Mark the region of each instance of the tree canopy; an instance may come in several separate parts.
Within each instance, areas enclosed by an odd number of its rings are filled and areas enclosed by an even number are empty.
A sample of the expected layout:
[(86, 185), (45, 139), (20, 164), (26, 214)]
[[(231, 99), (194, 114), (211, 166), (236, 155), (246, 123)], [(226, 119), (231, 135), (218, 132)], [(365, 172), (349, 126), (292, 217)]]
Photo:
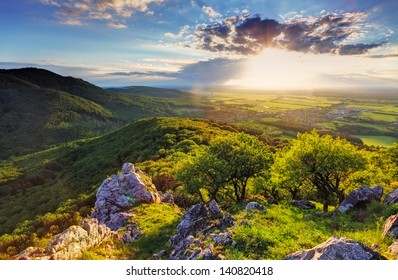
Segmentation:
[(365, 168), (366, 164), (366, 159), (357, 148), (344, 139), (338, 138), (334, 138), (329, 135), (321, 136), (315, 131), (306, 133), (298, 134), (297, 139), (292, 141), (291, 145), (284, 151), (278, 154), (276, 161), (277, 167), (276, 173), (280, 174), (280, 183), (285, 184), (294, 189), (300, 188), (305, 183), (309, 188), (313, 187), (318, 200), (324, 204), (324, 210), (328, 210), (328, 206), (344, 200), (345, 196), (343, 186), (350, 176), (356, 172)]
[(269, 168), (273, 160), (272, 154), (266, 146), (257, 139), (249, 135), (242, 133), (227, 137), (223, 136), (217, 137), (211, 141), (208, 147), (203, 148), (194, 155), (181, 162), (177, 172), (177, 178), (183, 182), (187, 191), (191, 193), (196, 193), (204, 200), (204, 192), (212, 199), (218, 200), (221, 197), (232, 199), (239, 202), (243, 200), (247, 195), (247, 186), (249, 179), (255, 177)]

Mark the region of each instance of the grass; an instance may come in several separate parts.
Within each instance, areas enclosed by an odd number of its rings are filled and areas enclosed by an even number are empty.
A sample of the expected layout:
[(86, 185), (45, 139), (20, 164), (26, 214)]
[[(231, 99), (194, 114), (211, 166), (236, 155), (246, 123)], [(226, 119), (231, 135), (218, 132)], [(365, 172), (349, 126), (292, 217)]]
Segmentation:
[(145, 235), (127, 246), (127, 259), (151, 259), (153, 254), (159, 253), (163, 249), (165, 249), (168, 245), (167, 243), (171, 236), (175, 234), (176, 228), (182, 215), (182, 211), (176, 206), (168, 204), (143, 204), (134, 209), (134, 216), (132, 220), (135, 224), (142, 232)]
[(361, 139), (365, 143), (363, 144), (369, 145), (385, 147), (389, 147), (390, 146), (394, 143), (398, 141), (398, 139), (394, 137), (388, 136), (379, 136), (359, 135), (354, 135), (357, 137)]
[(392, 258), (387, 252), (387, 248), (393, 241), (389, 238), (383, 239), (381, 235), (383, 222), (386, 218), (397, 210), (395, 206), (387, 208), (380, 203), (376, 202), (370, 205), (365, 209), (357, 210), (350, 213), (333, 216), (327, 214), (316, 212), (319, 210), (302, 210), (286, 205), (267, 205), (267, 213), (247, 213), (242, 211), (236, 215), (237, 221), (237, 225), (233, 230), (233, 238), (237, 244), (235, 248), (230, 248), (226, 250), (226, 259), (274, 259), (278, 260), (283, 259), (287, 255), (294, 252), (312, 248), (325, 241), (333, 235), (350, 238), (363, 243), (369, 247), (373, 244), (378, 244), (383, 255)]
[[(167, 242), (174, 233), (179, 222), (182, 212), (178, 207), (168, 204), (141, 204), (132, 210), (134, 216), (131, 221), (133, 223), (139, 228), (144, 235), (131, 243), (125, 244), (121, 241), (113, 241), (109, 240), (97, 247), (92, 248), (84, 253), (81, 259), (88, 260), (121, 259), (137, 259), (148, 260), (152, 259), (152, 255), (158, 253), (163, 249), (166, 249), (168, 246)], [(118, 233), (123, 234), (123, 230)]]

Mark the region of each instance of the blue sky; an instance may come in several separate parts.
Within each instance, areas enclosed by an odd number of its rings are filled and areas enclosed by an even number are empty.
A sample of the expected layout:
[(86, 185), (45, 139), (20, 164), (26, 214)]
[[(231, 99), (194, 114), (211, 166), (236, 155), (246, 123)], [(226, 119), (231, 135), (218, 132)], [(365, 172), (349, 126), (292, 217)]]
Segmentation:
[(0, 68), (15, 68), (29, 66), (45, 68), (63, 75), (69, 75), (82, 78), (101, 86), (149, 85), (190, 86), (212, 86), (223, 85), (246, 88), (282, 89), (304, 89), (350, 87), (398, 87), (398, 1), (384, 0), (305, 0), (301, 1), (285, 0), (180, 1), (170, 0), (1, 0), (0, 5)]

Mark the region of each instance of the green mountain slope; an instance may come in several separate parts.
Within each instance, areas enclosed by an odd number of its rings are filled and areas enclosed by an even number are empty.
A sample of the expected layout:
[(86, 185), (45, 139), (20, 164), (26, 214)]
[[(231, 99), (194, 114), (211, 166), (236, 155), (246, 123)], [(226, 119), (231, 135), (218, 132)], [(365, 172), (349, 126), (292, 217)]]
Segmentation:
[[(234, 128), (228, 126), (206, 121), (175, 118), (150, 118), (137, 121), (111, 133), (97, 138), (75, 141), (50, 149), (17, 158), (3, 163), (0, 167), (0, 233), (11, 232), (17, 224), (27, 219), (32, 219), (37, 215), (41, 215), (47, 212), (52, 212), (68, 199), (75, 198), (84, 193), (90, 197), (79, 207), (91, 207), (94, 205), (94, 196), (99, 185), (106, 177), (117, 172), (124, 162), (132, 162), (144, 167), (150, 167), (152, 162), (159, 164), (168, 160), (168, 156), (181, 152), (188, 152), (193, 146), (206, 144), (216, 135), (224, 135), (233, 132)], [(174, 164), (170, 163), (170, 168)]]
[[(182, 111), (177, 109), (178, 106), (186, 106), (192, 102), (189, 97), (180, 91), (166, 90), (167, 94), (166, 99), (149, 97), (153, 92), (156, 97), (162, 89), (139, 87), (130, 93), (107, 91), (83, 80), (70, 77), (64, 77), (43, 69), (29, 68), (24, 69), (0, 70), (0, 147), (0, 159), (5, 159), (11, 156), (26, 154), (43, 149), (62, 143), (88, 137), (97, 136), (120, 127), (127, 123), (144, 117), (189, 115), (188, 110)], [(173, 99), (168, 99), (167, 96), (173, 96)]]

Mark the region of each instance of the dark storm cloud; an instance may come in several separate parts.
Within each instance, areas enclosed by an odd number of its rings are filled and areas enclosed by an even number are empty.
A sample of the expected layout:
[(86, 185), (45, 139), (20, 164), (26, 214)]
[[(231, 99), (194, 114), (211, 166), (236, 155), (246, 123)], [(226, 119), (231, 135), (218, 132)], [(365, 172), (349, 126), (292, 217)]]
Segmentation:
[(370, 49), (381, 46), (383, 44), (356, 44), (354, 45), (344, 45), (339, 48), (339, 54), (344, 55), (349, 55), (362, 54), (366, 52)]
[(246, 55), (259, 53), (263, 48), (274, 47), (296, 51), (315, 53), (331, 53), (343, 55), (363, 54), (373, 48), (380, 47), (383, 43), (349, 43), (360, 38), (370, 29), (375, 27), (370, 24), (365, 24), (366, 14), (362, 13), (350, 13), (338, 14), (334, 13), (321, 16), (317, 18), (311, 17), (306, 18), (302, 17), (292, 20), (283, 22), (279, 22), (274, 19), (263, 19), (259, 16), (255, 16), (250, 18), (244, 17), (230, 17), (223, 20), (207, 24), (198, 25), (194, 33), (196, 44), (199, 48), (213, 52), (220, 52), (240, 54)]

